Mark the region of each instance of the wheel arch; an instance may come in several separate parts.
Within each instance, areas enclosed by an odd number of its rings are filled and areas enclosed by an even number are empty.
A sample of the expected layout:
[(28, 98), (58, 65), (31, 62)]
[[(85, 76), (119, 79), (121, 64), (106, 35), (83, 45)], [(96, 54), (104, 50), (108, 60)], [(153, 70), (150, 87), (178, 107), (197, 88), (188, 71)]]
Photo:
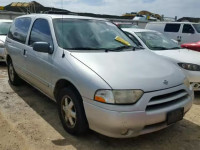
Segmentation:
[(59, 94), (59, 93), (61, 90), (61, 89), (70, 87), (71, 88), (77, 93), (75, 94), (79, 94), (77, 95), (82, 99), (80, 92), (78, 90), (74, 84), (73, 84), (69, 81), (65, 79), (61, 79), (57, 81), (55, 85), (55, 87), (53, 91), (53, 94), (56, 101), (57, 101)]

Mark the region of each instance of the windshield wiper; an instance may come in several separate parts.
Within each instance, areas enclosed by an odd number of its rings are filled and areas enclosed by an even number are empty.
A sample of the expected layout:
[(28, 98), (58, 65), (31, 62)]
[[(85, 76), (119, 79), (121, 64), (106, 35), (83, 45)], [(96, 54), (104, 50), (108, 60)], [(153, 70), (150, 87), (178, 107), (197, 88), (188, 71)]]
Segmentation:
[(152, 47), (153, 49), (160, 50), (168, 50), (168, 48), (164, 47)]
[(74, 50), (104, 50), (102, 48), (98, 48), (88, 47), (77, 47), (73, 48), (67, 48), (65, 49)]
[(109, 49), (105, 49), (105, 52), (111, 51), (115, 51), (119, 52), (124, 50), (125, 49), (130, 49), (135, 50), (135, 47), (131, 46), (124, 46), (126, 45), (118, 47), (117, 48)]
[(173, 48), (169, 48), (172, 49), (182, 49), (179, 47), (171, 47)]

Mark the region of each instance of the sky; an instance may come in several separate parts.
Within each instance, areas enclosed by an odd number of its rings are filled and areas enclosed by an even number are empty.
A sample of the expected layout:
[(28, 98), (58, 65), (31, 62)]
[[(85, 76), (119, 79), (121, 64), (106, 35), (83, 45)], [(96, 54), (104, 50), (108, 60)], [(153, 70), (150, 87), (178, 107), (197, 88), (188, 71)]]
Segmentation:
[[(52, 7), (62, 8), (75, 12), (86, 12), (102, 14), (119, 15), (120, 15), (131, 12), (138, 12), (142, 10), (145, 10), (150, 11), (154, 13), (157, 13), (166, 17), (173, 17), (177, 16), (178, 18), (185, 17), (199, 17), (200, 19), (200, 0), (39, 0), (41, 1), (35, 0), (45, 6)], [(29, 2), (32, 0), (0, 0), (4, 2), (0, 2), (0, 6), (4, 6), (12, 2)]]

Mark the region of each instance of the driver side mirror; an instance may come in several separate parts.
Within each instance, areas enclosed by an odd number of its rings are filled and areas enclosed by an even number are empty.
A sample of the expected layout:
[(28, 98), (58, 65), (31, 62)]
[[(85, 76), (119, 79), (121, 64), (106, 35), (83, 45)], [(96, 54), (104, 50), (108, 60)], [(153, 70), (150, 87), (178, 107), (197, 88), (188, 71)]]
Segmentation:
[(40, 52), (52, 54), (53, 53), (53, 49), (50, 45), (49, 43), (45, 42), (34, 42), (33, 45), (33, 50), (38, 51), (36, 52)]

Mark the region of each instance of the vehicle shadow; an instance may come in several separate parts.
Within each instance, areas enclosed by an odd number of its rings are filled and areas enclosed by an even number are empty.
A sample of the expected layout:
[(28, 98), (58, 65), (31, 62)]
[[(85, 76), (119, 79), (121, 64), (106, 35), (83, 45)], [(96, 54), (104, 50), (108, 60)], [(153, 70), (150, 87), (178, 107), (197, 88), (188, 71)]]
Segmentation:
[(6, 63), (4, 62), (0, 62), (0, 67), (6, 67)]
[[(109, 149), (113, 150), (118, 149), (128, 150), (132, 149), (137, 150), (152, 150), (159, 149), (165, 150), (174, 149), (178, 150), (187, 149), (193, 150), (199, 149), (200, 145), (200, 126), (189, 121), (185, 119), (182, 121), (166, 129), (153, 133), (141, 136), (135, 138), (125, 139), (117, 139), (109, 138), (89, 130), (88, 134), (78, 137), (72, 136), (67, 133), (62, 127), (61, 123), (58, 116), (56, 103), (54, 102), (26, 83), (25, 82), (22, 86), (16, 87), (11, 86), (12, 89), (34, 110), (60, 134), (66, 139), (61, 139), (53, 140), (52, 143), (58, 146), (63, 146), (72, 145), (78, 149), (88, 149), (86, 150), (95, 149), (99, 150), (102, 149)], [(33, 99), (31, 95), (34, 95), (34, 99)]]
[(200, 91), (198, 91), (194, 92), (195, 95), (194, 104), (199, 105), (200, 105)]

